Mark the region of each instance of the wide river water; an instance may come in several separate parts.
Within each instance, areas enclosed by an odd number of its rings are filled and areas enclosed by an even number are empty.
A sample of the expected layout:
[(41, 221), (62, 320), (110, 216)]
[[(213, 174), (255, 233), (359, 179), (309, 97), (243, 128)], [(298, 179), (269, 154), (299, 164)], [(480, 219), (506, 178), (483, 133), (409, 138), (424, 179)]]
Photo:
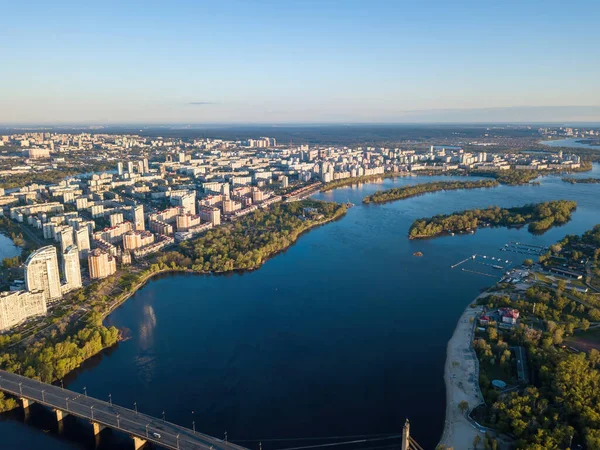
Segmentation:
[[(255, 272), (222, 276), (167, 275), (151, 281), (108, 318), (109, 323), (126, 330), (130, 338), (89, 362), (64, 384), (80, 393), (86, 385), (88, 394), (130, 407), (136, 402), (141, 411), (184, 425), (221, 438), (227, 430), (229, 439), (255, 449), (260, 439), (267, 450), (309, 445), (314, 441), (268, 441), (272, 439), (392, 433), (399, 432), (406, 417), (410, 419), (413, 437), (426, 449), (434, 448), (441, 435), (445, 410), (444, 362), (447, 342), (463, 309), (481, 290), (495, 282), (501, 272), (473, 261), (453, 270), (449, 266), (475, 253), (520, 263), (526, 256), (498, 250), (510, 241), (546, 246), (569, 234), (579, 234), (600, 222), (600, 186), (591, 184), (570, 185), (553, 176), (541, 178), (541, 186), (526, 186), (434, 193), (382, 205), (361, 205), (361, 198), (379, 189), (456, 177), (408, 177), (344, 188), (315, 196), (320, 199), (356, 203), (342, 219), (310, 231), (285, 252), (276, 256)], [(524, 229), (482, 229), (473, 234), (419, 241), (407, 240), (408, 227), (417, 218), (490, 205), (507, 207), (555, 199), (573, 199), (579, 203), (571, 223), (535, 237)], [(20, 409), (4, 416), (0, 423), (0, 448), (37, 449), (130, 449), (133, 445), (126, 436), (107, 430), (95, 441), (89, 424), (68, 416), (59, 430), (50, 412), (34, 405), (26, 421)], [(575, 176), (600, 176), (600, 167), (595, 165), (593, 171)], [(359, 446), (387, 445), (388, 441)], [(412, 256), (420, 250), (424, 257)], [(461, 270), (491, 274), (487, 276)]]

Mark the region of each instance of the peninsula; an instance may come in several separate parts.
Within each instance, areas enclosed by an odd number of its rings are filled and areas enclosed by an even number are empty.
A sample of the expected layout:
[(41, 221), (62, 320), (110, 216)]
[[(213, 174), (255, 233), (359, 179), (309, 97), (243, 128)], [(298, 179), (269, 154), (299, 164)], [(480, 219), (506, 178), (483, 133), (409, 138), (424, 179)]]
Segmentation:
[[(586, 293), (575, 277), (585, 278), (585, 285), (593, 287), (598, 284), (600, 250), (600, 224), (580, 236), (567, 236), (541, 256), (538, 264), (530, 262), (514, 270), (467, 306), (448, 345), (445, 379), (448, 398), (445, 429), (438, 449), (477, 447), (477, 443), (489, 441), (485, 448), (498, 448), (498, 441), (510, 436), (511, 448), (527, 449), (542, 448), (597, 448), (600, 444), (600, 421), (595, 411), (600, 400), (600, 356), (597, 330), (591, 324), (600, 320), (600, 302), (595, 294)], [(564, 260), (569, 265), (569, 273), (563, 270)]]
[(560, 200), (527, 205), (521, 207), (509, 208), (490, 207), (486, 209), (478, 209), (468, 210), (447, 215), (438, 215), (428, 218), (416, 220), (409, 229), (409, 239), (421, 239), (440, 236), (455, 233), (471, 232), (481, 226), (494, 226), (517, 227), (529, 224), (528, 230), (532, 233), (543, 233), (553, 226), (560, 225), (568, 222), (577, 205), (575, 201)]
[(478, 180), (474, 181), (444, 181), (404, 186), (381, 191), (377, 191), (371, 195), (364, 197), (363, 203), (383, 203), (412, 197), (432, 192), (454, 190), (484, 188), (495, 187), (500, 184), (495, 180)]
[[(119, 341), (119, 331), (114, 327), (103, 326), (103, 319), (155, 275), (166, 272), (181, 271), (197, 273), (211, 273), (257, 269), (269, 258), (291, 246), (301, 234), (315, 227), (343, 216), (346, 210), (345, 206), (337, 203), (308, 200), (295, 202), (274, 204), (269, 210), (258, 210), (243, 217), (238, 221), (210, 230), (196, 239), (182, 242), (177, 250), (159, 253), (149, 260), (146, 270), (126, 269), (73, 293), (64, 301), (61, 310), (47, 317), (35, 327), (40, 332), (26, 336), (19, 333), (0, 335), (0, 369), (22, 374), (46, 382), (62, 379), (69, 372), (77, 368), (86, 360)], [(0, 392), (0, 412), (14, 408), (17, 404), (14, 399), (7, 399)], [(82, 309), (90, 309), (89, 314), (79, 315)], [(113, 297), (109, 294), (115, 291), (120, 292)]]

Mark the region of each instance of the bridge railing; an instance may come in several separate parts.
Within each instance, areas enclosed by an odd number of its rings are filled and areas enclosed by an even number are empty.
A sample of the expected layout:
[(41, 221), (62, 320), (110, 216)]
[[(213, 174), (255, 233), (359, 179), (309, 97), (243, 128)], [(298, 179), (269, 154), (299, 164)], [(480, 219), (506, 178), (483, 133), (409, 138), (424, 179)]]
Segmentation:
[[(245, 450), (244, 447), (225, 442), (219, 439), (164, 420), (160, 426), (151, 424), (160, 419), (120, 406), (78, 393), (7, 372), (11, 379), (1, 374), (5, 371), (0, 371), (0, 389), (14, 396), (31, 400), (51, 408), (60, 410), (72, 415), (97, 423), (103, 426), (117, 429), (151, 442), (174, 449), (182, 448), (203, 448), (208, 449), (225, 446), (237, 450)], [(39, 388), (31, 386), (30, 383), (40, 384)], [(100, 409), (101, 407), (115, 411), (111, 412)], [(153, 433), (159, 433), (161, 438), (156, 438)], [(50, 389), (40, 389), (45, 385)], [(15, 381), (23, 378), (23, 382)], [(56, 390), (60, 390), (60, 396)]]

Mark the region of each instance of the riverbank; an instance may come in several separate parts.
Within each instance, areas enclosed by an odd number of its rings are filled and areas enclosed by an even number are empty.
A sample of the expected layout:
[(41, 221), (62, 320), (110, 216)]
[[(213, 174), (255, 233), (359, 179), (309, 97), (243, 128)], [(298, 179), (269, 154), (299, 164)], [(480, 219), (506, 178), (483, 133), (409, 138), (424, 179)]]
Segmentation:
[(446, 181), (426, 183), (413, 185), (409, 185), (397, 188), (393, 188), (376, 192), (363, 198), (363, 203), (367, 204), (370, 203), (380, 204), (403, 199), (411, 198), (420, 195), (441, 191), (464, 190), (496, 187), (500, 184), (495, 180), (477, 180), (475, 181)]
[[(346, 208), (341, 204), (312, 201), (304, 201), (280, 206), (270, 211), (259, 211), (237, 223), (226, 225), (172, 251), (155, 255), (152, 260), (137, 267), (122, 269), (109, 278), (97, 281), (69, 296), (69, 311), (59, 311), (45, 317), (30, 334), (14, 343), (7, 341), (1, 368), (47, 382), (52, 382), (63, 378), (80, 367), (87, 360), (123, 340), (121, 333), (113, 327), (104, 326), (107, 316), (145, 285), (154, 276), (171, 272), (183, 272), (204, 275), (208, 274), (258, 269), (269, 259), (293, 245), (303, 233), (339, 218), (345, 214)], [(12, 409), (13, 403), (1, 402), (0, 410)], [(215, 243), (221, 251), (216, 259), (211, 247)], [(66, 344), (71, 349), (69, 354), (60, 350)], [(199, 258), (209, 258), (202, 264), (198, 263)], [(88, 345), (90, 338), (94, 340), (93, 345)], [(18, 329), (13, 332), (18, 337)], [(65, 308), (64, 300), (60, 307)]]
[(358, 177), (351, 177), (333, 181), (326, 184), (321, 187), (320, 191), (325, 192), (342, 187), (350, 186), (355, 184), (372, 182), (389, 178), (404, 177), (411, 176), (410, 172), (385, 172), (382, 174), (369, 175)]
[[(312, 223), (297, 233), (293, 238), (289, 245), (284, 248), (274, 250), (265, 256), (259, 267), (248, 269), (237, 269), (217, 271), (217, 270), (212, 271), (196, 270), (182, 267), (158, 266), (154, 265), (149, 269), (141, 273), (141, 277), (137, 279), (134, 286), (130, 287), (118, 298), (111, 302), (108, 308), (103, 314), (103, 321), (115, 309), (136, 293), (140, 289), (146, 285), (151, 279), (159, 275), (173, 273), (185, 273), (199, 275), (216, 275), (231, 272), (240, 272), (256, 270), (270, 259), (285, 251), (299, 239), (303, 234), (307, 233), (313, 229), (339, 219), (345, 215), (346, 210), (344, 209), (336, 213), (333, 217), (327, 218), (315, 223)], [(152, 270), (152, 267), (158, 267), (158, 269)]]
[[(469, 411), (484, 402), (479, 386), (479, 363), (472, 344), (477, 315), (482, 312), (483, 306), (478, 306), (472, 309), (471, 304), (476, 304), (477, 300), (489, 294), (485, 293), (479, 296), (468, 305), (459, 319), (453, 335), (448, 343), (444, 375), (446, 390), (446, 416), (444, 428), (440, 443), (447, 448), (462, 449), (472, 448), (477, 435), (483, 441), (486, 432), (481, 432), (468, 417)], [(466, 402), (468, 406), (464, 410), (460, 408), (461, 402)]]

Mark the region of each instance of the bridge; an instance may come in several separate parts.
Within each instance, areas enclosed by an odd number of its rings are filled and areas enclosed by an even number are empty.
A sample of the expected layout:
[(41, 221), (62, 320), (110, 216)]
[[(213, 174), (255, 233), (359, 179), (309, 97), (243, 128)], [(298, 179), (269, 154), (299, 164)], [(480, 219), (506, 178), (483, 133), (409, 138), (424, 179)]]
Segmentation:
[(0, 390), (17, 397), (25, 410), (31, 403), (38, 403), (52, 409), (55, 413), (57, 421), (61, 421), (65, 416), (70, 415), (89, 421), (92, 425), (94, 434), (98, 434), (105, 428), (111, 428), (128, 434), (133, 440), (135, 450), (141, 449), (148, 441), (165, 448), (187, 450), (195, 449), (214, 450), (246, 450), (246, 448), (195, 431), (195, 427), (190, 429), (138, 412), (137, 408), (133, 410), (112, 404), (112, 401), (106, 402), (56, 386), (44, 383), (12, 373), (0, 370)]

